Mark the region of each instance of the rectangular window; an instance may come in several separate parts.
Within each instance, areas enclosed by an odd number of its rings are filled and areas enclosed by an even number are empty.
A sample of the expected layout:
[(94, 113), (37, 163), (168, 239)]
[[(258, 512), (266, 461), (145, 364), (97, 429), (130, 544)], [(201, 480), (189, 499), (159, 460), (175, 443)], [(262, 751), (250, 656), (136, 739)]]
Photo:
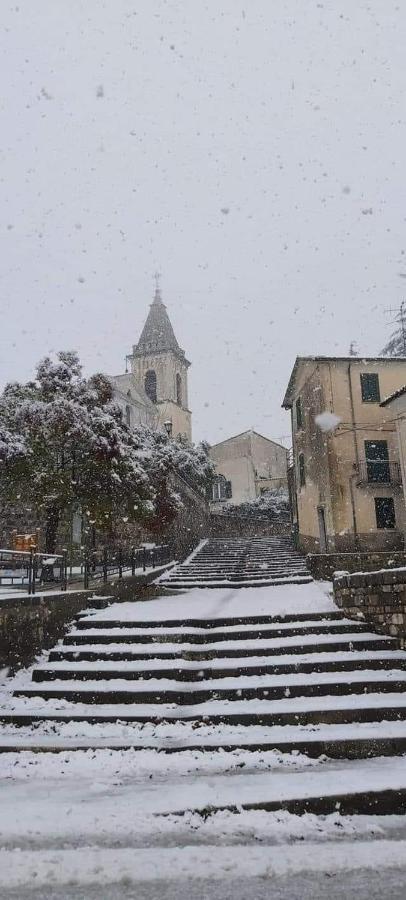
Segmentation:
[(394, 501), (393, 497), (376, 497), (375, 501), (376, 521), (378, 529), (393, 529), (396, 525)]
[(306, 482), (305, 463), (304, 453), (300, 453), (298, 458), (299, 472), (299, 483), (301, 487), (305, 486)]
[(369, 402), (380, 403), (380, 396), (379, 378), (378, 374), (372, 373), (364, 373), (360, 374), (362, 402)]
[(389, 458), (387, 441), (378, 440), (374, 441), (370, 440), (364, 442), (367, 474), (367, 479), (369, 483), (380, 483), (387, 484), (391, 482)]
[(303, 428), (303, 413), (302, 409), (301, 398), (299, 397), (296, 401), (296, 426), (297, 430), (299, 430)]

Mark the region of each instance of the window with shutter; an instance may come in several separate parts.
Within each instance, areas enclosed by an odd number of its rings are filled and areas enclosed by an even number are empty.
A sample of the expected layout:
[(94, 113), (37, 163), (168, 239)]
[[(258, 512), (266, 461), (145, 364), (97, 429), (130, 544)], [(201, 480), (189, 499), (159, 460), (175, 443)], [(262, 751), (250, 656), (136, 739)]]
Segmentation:
[(367, 479), (369, 483), (379, 483), (386, 484), (391, 482), (388, 446), (387, 441), (375, 440), (364, 441), (367, 475)]
[(379, 403), (381, 398), (380, 397), (379, 376), (375, 373), (363, 373), (360, 375), (361, 387), (361, 394), (363, 402)]
[(393, 497), (376, 497), (375, 501), (376, 521), (378, 529), (395, 529), (396, 523), (394, 501)]
[(296, 424), (297, 430), (299, 430), (303, 428), (303, 413), (301, 399), (299, 396), (296, 401)]

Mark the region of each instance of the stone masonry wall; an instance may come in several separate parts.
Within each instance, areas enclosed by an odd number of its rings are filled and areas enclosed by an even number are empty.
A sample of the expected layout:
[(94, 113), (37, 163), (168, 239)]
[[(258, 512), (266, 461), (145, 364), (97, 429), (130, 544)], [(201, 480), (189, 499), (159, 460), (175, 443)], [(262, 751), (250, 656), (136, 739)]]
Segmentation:
[(88, 608), (103, 608), (112, 602), (146, 598), (159, 589), (147, 585), (167, 568), (161, 567), (133, 577), (114, 578), (105, 585), (97, 583), (92, 589), (42, 594), (31, 596), (13, 596), (8, 599), (2, 598), (0, 605), (0, 669), (4, 666), (9, 667), (12, 672), (24, 666), (30, 665), (42, 650), (52, 647), (64, 634), (67, 626), (81, 610)]
[(406, 648), (406, 568), (396, 570), (389, 570), (338, 576), (333, 581), (335, 603), (350, 618), (357, 620), (364, 620), (371, 625), (373, 630), (397, 638), (401, 647)]
[(382, 569), (390, 569), (406, 566), (406, 551), (393, 551), (391, 552), (372, 552), (366, 553), (358, 552), (315, 554), (310, 552), (306, 558), (309, 570), (316, 580), (332, 580), (335, 571), (339, 571), (351, 573), (360, 572), (378, 571)]

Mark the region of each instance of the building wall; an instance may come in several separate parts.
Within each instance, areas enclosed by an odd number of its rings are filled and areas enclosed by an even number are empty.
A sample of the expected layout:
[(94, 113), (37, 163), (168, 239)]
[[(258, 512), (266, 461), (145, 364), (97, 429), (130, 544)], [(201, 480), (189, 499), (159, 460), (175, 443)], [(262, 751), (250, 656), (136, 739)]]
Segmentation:
[(123, 412), (124, 421), (127, 421), (127, 406), (130, 410), (130, 425), (133, 427), (139, 424), (144, 424), (154, 428), (157, 426), (159, 417), (157, 409), (152, 403), (148, 403), (145, 397), (145, 401), (139, 396), (136, 383), (132, 374), (111, 377), (114, 392), (114, 397)]
[(253, 500), (260, 495), (261, 491), (273, 487), (287, 486), (287, 453), (286, 449), (254, 432), (246, 432), (241, 435), (213, 446), (210, 451), (210, 456), (215, 464), (217, 473), (225, 476), (226, 480), (232, 482), (232, 493), (231, 502), (237, 504)]
[(391, 401), (386, 408), (391, 420), (396, 428), (396, 432), (398, 448), (402, 477), (404, 500), (406, 500), (406, 393)]
[[(297, 498), (299, 543), (304, 550), (317, 552), (320, 548), (318, 507), (323, 507), (325, 516), (328, 550), (373, 549), (389, 549), (402, 547), (405, 524), (405, 509), (401, 485), (360, 484), (359, 471), (364, 469), (365, 453), (364, 440), (387, 440), (390, 461), (396, 463), (399, 459), (395, 427), (389, 412), (377, 403), (362, 402), (360, 372), (379, 374), (381, 399), (390, 394), (406, 380), (406, 362), (399, 360), (383, 360), (371, 362), (355, 359), (325, 361), (307, 360), (302, 363), (297, 379), (293, 401), (293, 443)], [(381, 496), (394, 498), (396, 521), (396, 529), (377, 529), (374, 498)], [(315, 422), (315, 417), (326, 410), (340, 417), (340, 424), (334, 431), (324, 434)], [(295, 401), (299, 395), (301, 399), (303, 414), (303, 429), (296, 429)], [(306, 485), (301, 488), (299, 476), (299, 455), (302, 451), (305, 461)]]

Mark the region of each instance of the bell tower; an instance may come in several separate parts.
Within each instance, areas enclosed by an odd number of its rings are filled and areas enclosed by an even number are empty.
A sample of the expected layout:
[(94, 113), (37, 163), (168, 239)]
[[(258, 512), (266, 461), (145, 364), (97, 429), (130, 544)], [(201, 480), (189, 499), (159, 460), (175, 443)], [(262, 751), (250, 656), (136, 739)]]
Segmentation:
[(156, 285), (154, 298), (138, 343), (133, 346), (133, 352), (128, 358), (131, 363), (131, 370), (136, 383), (156, 406), (160, 424), (175, 437), (184, 436), (191, 442), (191, 413), (188, 407), (188, 369), (191, 363), (185, 358), (185, 353), (178, 345), (165, 305), (162, 300), (158, 275), (156, 275)]

